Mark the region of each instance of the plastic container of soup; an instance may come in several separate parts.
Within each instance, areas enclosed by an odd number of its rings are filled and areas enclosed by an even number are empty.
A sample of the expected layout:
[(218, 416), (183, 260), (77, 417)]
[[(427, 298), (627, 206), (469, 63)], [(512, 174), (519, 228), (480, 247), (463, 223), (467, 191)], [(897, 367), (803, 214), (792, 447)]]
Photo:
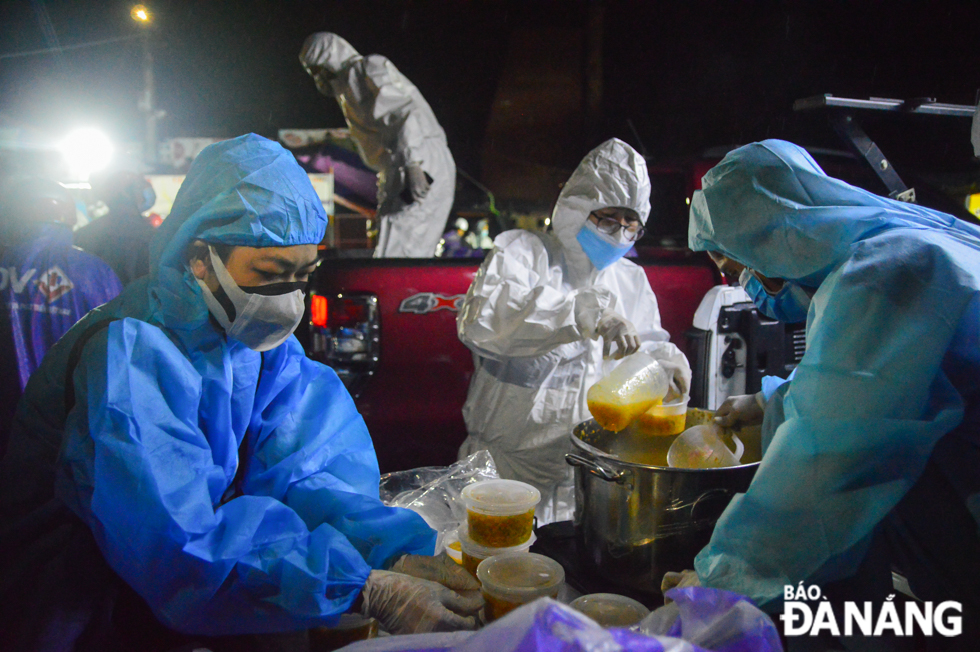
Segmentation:
[(506, 548), (520, 545), (528, 541), (532, 533), (535, 507), (540, 500), (540, 492), (530, 484), (512, 480), (496, 479), (478, 482), (468, 485), (460, 493), (466, 507), (469, 538), (479, 545), (491, 548)]
[(657, 361), (645, 353), (637, 353), (625, 359), (609, 374), (590, 387), (587, 393), (587, 403), (589, 411), (595, 419), (604, 429), (614, 432), (619, 432), (624, 429), (639, 416), (663, 400), (669, 388), (669, 379), (667, 373)]
[(444, 544), (447, 555), (457, 563), (462, 565), (462, 547), (460, 539), (458, 537), (458, 531), (451, 531), (446, 536)]
[(564, 570), (559, 563), (543, 555), (527, 552), (512, 552), (492, 556), (481, 562), (477, 568), (477, 579), (481, 582), (483, 596), (485, 600), (484, 617), (485, 622), (491, 622), (519, 607), (542, 597), (556, 598), (564, 582)]
[(580, 596), (570, 603), (570, 607), (587, 616), (603, 627), (611, 627), (626, 628), (636, 625), (651, 612), (642, 603), (627, 597), (616, 594), (606, 593), (597, 593)]
[(638, 417), (634, 423), (634, 428), (637, 433), (648, 436), (670, 436), (679, 434), (685, 430), (688, 402), (688, 398), (684, 400), (667, 404), (656, 404)]
[(500, 554), (512, 552), (527, 552), (536, 539), (536, 535), (533, 532), (527, 542), (512, 547), (502, 548), (494, 548), (483, 546), (475, 542), (469, 537), (467, 525), (463, 524), (458, 529), (459, 542), (461, 546), (461, 565), (476, 578), (478, 564), (485, 559)]

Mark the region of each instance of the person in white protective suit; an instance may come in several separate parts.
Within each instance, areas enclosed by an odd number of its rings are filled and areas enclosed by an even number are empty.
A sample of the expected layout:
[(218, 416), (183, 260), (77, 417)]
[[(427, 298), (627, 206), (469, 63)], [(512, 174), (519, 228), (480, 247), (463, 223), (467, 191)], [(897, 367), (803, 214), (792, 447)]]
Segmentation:
[(381, 227), (374, 257), (432, 257), (444, 230), (454, 197), (456, 169), (444, 132), (429, 105), (414, 85), (386, 58), (377, 54), (362, 56), (343, 38), (333, 33), (321, 32), (307, 37), (299, 57), (302, 65), (313, 78), (321, 94), (336, 97), (364, 163), (378, 173), (377, 217)]
[(587, 155), (564, 186), (552, 213), (553, 234), (512, 229), (499, 235), (470, 287), (457, 318), (458, 336), (474, 353), (475, 368), (463, 412), (469, 435), (460, 450), (461, 458), (479, 449), (488, 449), (502, 477), (529, 482), (543, 493), (537, 512), (539, 524), (570, 519), (574, 508), (572, 473), (563, 456), (572, 450), (569, 435), (576, 424), (591, 418), (585, 401), (588, 388), (615, 367), (623, 356), (643, 350), (659, 360), (672, 375), (675, 392), (687, 395), (691, 370), (683, 353), (668, 340), (669, 334), (661, 325), (657, 301), (643, 269), (622, 257), (640, 236), (650, 210), (650, 183), (644, 158), (625, 142), (612, 138)]

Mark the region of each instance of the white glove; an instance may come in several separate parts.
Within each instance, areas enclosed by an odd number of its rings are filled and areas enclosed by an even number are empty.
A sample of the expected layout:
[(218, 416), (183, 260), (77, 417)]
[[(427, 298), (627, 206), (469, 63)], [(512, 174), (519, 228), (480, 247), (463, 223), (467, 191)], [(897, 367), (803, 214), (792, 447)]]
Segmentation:
[(391, 571), (372, 570), (362, 590), (362, 615), (376, 618), (384, 630), (392, 634), (407, 634), (440, 631), (473, 630), (477, 625), (476, 615), (483, 605), (483, 599), (478, 595), (471, 597), (463, 597), (438, 583)]
[(613, 341), (617, 346), (617, 351), (612, 357), (617, 360), (637, 352), (640, 346), (640, 340), (638, 332), (632, 323), (614, 311), (606, 309), (601, 315), (595, 330), (596, 337), (603, 337), (603, 357), (609, 357)]
[(669, 403), (680, 400), (684, 397), (689, 397), (691, 376), (691, 370), (688, 361), (681, 353), (676, 356), (657, 358), (657, 360), (667, 373), (670, 378), (670, 389), (664, 402)]
[(390, 569), (391, 571), (438, 583), (452, 590), (460, 592), (479, 591), (481, 587), (480, 583), (459, 564), (454, 561), (445, 552), (437, 556), (405, 555), (398, 559)]
[(430, 184), (423, 169), (419, 163), (412, 162), (408, 164), (406, 168), (406, 181), (413, 200), (418, 201), (425, 197), (430, 188)]
[(715, 413), (715, 423), (723, 427), (739, 428), (746, 426), (758, 425), (763, 422), (764, 414), (764, 409), (754, 393), (749, 395), (742, 395), (732, 396), (725, 400)]
[[(699, 578), (697, 574), (694, 570), (685, 570), (681, 572), (666, 572), (661, 583), (661, 593), (665, 593), (669, 590), (675, 588), (697, 587), (701, 586)], [(664, 604), (668, 604), (673, 601), (665, 597)]]

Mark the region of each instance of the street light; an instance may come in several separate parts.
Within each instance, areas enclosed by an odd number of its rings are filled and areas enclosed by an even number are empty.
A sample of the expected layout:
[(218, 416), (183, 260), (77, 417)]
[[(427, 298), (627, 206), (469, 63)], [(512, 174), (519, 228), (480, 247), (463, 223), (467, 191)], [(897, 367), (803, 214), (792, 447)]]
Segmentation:
[(143, 24), (147, 24), (152, 20), (152, 16), (146, 6), (138, 4), (132, 7), (130, 14), (132, 19), (137, 22)]
[(94, 128), (80, 128), (71, 132), (58, 144), (58, 148), (67, 162), (72, 180), (79, 181), (88, 181), (91, 174), (106, 168), (111, 161), (114, 151), (112, 143), (104, 133)]
[(141, 26), (146, 28), (142, 35), (143, 61), (143, 72), (144, 82), (143, 93), (138, 103), (138, 107), (145, 117), (143, 156), (144, 163), (151, 168), (155, 167), (157, 160), (157, 121), (166, 114), (155, 107), (155, 86), (152, 51), (150, 45), (150, 24), (154, 16), (145, 5), (137, 4), (131, 8), (130, 17)]

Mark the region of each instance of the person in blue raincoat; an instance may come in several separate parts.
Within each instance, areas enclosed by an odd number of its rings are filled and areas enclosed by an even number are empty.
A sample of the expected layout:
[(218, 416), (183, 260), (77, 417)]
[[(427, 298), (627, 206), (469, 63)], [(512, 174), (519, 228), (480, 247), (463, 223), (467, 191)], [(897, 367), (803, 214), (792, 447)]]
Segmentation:
[(803, 149), (784, 141), (770, 140), (736, 149), (703, 177), (703, 188), (692, 200), (689, 246), (734, 260), (763, 278), (801, 287), (812, 297), (807, 313), (807, 349), (792, 381), (777, 388), (766, 406), (763, 428), (764, 457), (749, 491), (734, 498), (718, 522), (709, 545), (695, 558), (696, 583), (743, 593), (770, 610), (778, 610), (786, 585), (818, 584), (836, 604), (851, 598), (881, 603), (892, 590), (891, 567), (906, 573), (912, 590), (924, 602), (958, 601), (962, 605), (964, 636), (941, 641), (945, 648), (974, 644), (980, 623), (980, 333), (980, 228), (927, 208), (883, 198), (827, 176)]
[(16, 405), (30, 377), (50, 347), (90, 310), (114, 298), (123, 289), (120, 281), (108, 265), (94, 256), (72, 247), (72, 230), (76, 217), (75, 203), (68, 191), (54, 180), (37, 177), (15, 177), (7, 180), (0, 192), (0, 293), (4, 307), (0, 313), (0, 337), (4, 350), (0, 360), (0, 458), (6, 447), (7, 435)]
[[(9, 450), (0, 473), (0, 613), (0, 649), (44, 649), (54, 639), (61, 649), (87, 649), (91, 642), (123, 639), (122, 649), (154, 650), (152, 642), (187, 642), (188, 637), (291, 632), (335, 623), (341, 614), (354, 610), (378, 618), (383, 628), (395, 633), (472, 627), (481, 599), (444, 588), (476, 589), (475, 581), (447, 558), (431, 558), (436, 535), (415, 512), (384, 506), (379, 499), (379, 472), (371, 438), (349, 395), (332, 369), (308, 359), (292, 333), (304, 314), (304, 283), (315, 265), (327, 218), (308, 178), (287, 150), (265, 138), (249, 135), (211, 145), (196, 159), (152, 248), (153, 272), (80, 322), (54, 347), (31, 380), (16, 416)], [(242, 649), (221, 638), (207, 642), (211, 650)]]

